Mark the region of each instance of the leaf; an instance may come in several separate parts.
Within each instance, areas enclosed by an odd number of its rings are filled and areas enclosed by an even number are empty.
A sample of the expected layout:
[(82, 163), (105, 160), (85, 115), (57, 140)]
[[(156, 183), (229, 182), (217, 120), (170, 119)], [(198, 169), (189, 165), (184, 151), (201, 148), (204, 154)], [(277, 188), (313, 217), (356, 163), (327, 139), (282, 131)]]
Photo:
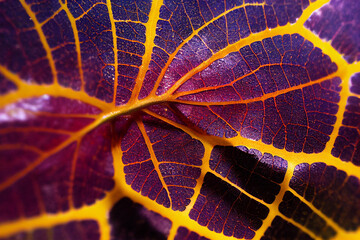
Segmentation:
[(355, 0), (244, 0), (217, 1), (203, 0), (171, 1), (105, 0), (2, 0), (0, 4), (0, 182), (0, 239), (200, 239), (357, 239), (360, 235), (360, 184), (359, 180), (360, 146), (360, 87), (359, 3)]

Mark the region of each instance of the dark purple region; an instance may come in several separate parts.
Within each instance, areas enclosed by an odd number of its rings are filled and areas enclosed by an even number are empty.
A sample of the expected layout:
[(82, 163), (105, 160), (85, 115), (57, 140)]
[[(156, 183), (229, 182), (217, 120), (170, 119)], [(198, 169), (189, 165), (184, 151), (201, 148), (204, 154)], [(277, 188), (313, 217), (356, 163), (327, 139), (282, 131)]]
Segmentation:
[(200, 141), (193, 138), (188, 134), (179, 129), (167, 124), (156, 118), (148, 116), (144, 116), (144, 122), (145, 128), (153, 147), (154, 152), (159, 162), (169, 162), (183, 163), (189, 165), (198, 166), (202, 166), (202, 159), (205, 150), (203, 145)]
[[(40, 130), (17, 132), (14, 126), (14, 130), (0, 136), (0, 144), (12, 146), (7, 149), (2, 149), (0, 155), (2, 156), (1, 161), (0, 181), (3, 182), (19, 173), (24, 176), (0, 191), (0, 222), (36, 216), (42, 212), (55, 213), (66, 211), (70, 208), (70, 202), (76, 208), (86, 205), (93, 204), (96, 200), (104, 197), (106, 192), (112, 189), (114, 185), (111, 148), (110, 123), (102, 125), (88, 133), (77, 142), (70, 143), (44, 159), (26, 174), (21, 172), (39, 159), (40, 155), (38, 151), (47, 151), (56, 147), (64, 141), (64, 136), (59, 134), (43, 132)], [(20, 131), (23, 126), (17, 126)], [(61, 122), (67, 123), (66, 119)], [(28, 126), (30, 129), (35, 126)]]
[(116, 203), (110, 212), (110, 217), (109, 222), (111, 226), (111, 240), (137, 240), (141, 239), (146, 240), (166, 240), (169, 234), (170, 229), (172, 224), (170, 220), (164, 217), (159, 214), (149, 210), (139, 204), (134, 202), (128, 198), (123, 198)]
[(174, 240), (209, 240), (208, 238), (200, 236), (196, 232), (190, 231), (187, 228), (183, 227), (179, 227), (178, 229), (175, 237)]
[[(160, 86), (157, 90), (157, 94), (162, 94), (186, 73), (204, 61), (210, 58), (212, 54), (238, 41), (247, 37), (252, 33), (260, 32), (268, 28), (274, 28), (295, 22), (302, 12), (310, 3), (306, 0), (302, 1), (290, 0), (285, 2), (283, 1), (256, 1), (256, 3), (264, 3), (264, 5), (254, 6), (252, 1), (243, 3), (245, 2), (241, 0), (227, 1), (202, 1), (190, 0), (181, 2), (169, 0), (165, 1), (160, 10), (160, 19), (157, 24), (157, 29), (156, 36), (154, 41), (157, 46), (164, 50), (163, 57), (153, 53), (149, 70), (146, 75), (144, 82), (144, 86), (141, 91), (140, 98), (147, 96), (151, 90), (162, 69), (162, 62), (167, 60), (170, 54), (174, 53), (180, 44), (193, 33), (193, 30), (199, 30), (198, 34), (188, 41), (177, 54), (167, 70), (164, 78)], [(226, 11), (229, 11), (224, 16), (218, 17)]]
[[(360, 186), (359, 179), (354, 176), (348, 176), (343, 170), (338, 170), (333, 166), (329, 166), (324, 163), (314, 163), (310, 165), (306, 163), (296, 165), (293, 177), (291, 178), (290, 187), (296, 191), (301, 196), (319, 210), (338, 224), (342, 228), (348, 231), (355, 231), (360, 226)], [(296, 205), (304, 207), (304, 211), (309, 211), (310, 216), (314, 214), (308, 207), (296, 197), (295, 197), (289, 192), (284, 199), (284, 205), (289, 206), (285, 208), (283, 212), (288, 216), (292, 215), (295, 220), (296, 212), (300, 214), (299, 210), (294, 211)], [(303, 221), (307, 216), (303, 216), (298, 222)]]
[(143, 23), (147, 22), (149, 18), (149, 14), (151, 7), (151, 3), (153, 3), (149, 0), (129, 0), (125, 1), (121, 0), (114, 0), (110, 2), (112, 7), (114, 20), (124, 20), (139, 21)]
[(195, 187), (197, 182), (195, 181), (200, 177), (201, 171), (202, 159), (205, 150), (202, 143), (181, 130), (164, 123), (153, 117), (147, 117), (144, 120), (144, 125), (152, 145), (153, 150), (156, 156), (156, 160), (160, 163), (159, 168), (162, 177), (167, 187), (172, 203), (172, 209), (183, 211), (190, 202), (190, 198), (193, 196)]
[(215, 171), (252, 195), (261, 199), (268, 203), (272, 203), (280, 190), (280, 184), (283, 180), (287, 169), (287, 162), (281, 158), (267, 153), (263, 154), (258, 151), (253, 149), (249, 150), (245, 147), (231, 147), (215, 146), (212, 151), (209, 164), (211, 169)]
[[(217, 86), (222, 86), (246, 75), (245, 80), (251, 77), (260, 79), (255, 84), (259, 84), (263, 88), (263, 93), (277, 91), (271, 88), (271, 84), (281, 88), (285, 88), (296, 85), (323, 77), (331, 73), (337, 69), (336, 65), (332, 63), (329, 57), (322, 54), (320, 49), (314, 48), (313, 44), (303, 38), (298, 34), (293, 34), (264, 39), (263, 42), (254, 42), (250, 46), (246, 46), (222, 59), (216, 61), (210, 66), (211, 70), (206, 70), (203, 74), (199, 73), (202, 77), (204, 82), (202, 87)], [(193, 38), (181, 48), (167, 70), (158, 90), (158, 94), (163, 93), (171, 86), (183, 76), (191, 70), (212, 56), (210, 51), (200, 38), (197, 36)], [(276, 69), (289, 78), (287, 80), (285, 77), (269, 79), (270, 70), (259, 68), (262, 66), (283, 65), (283, 69)], [(221, 80), (211, 81), (211, 77), (215, 71), (218, 75), (222, 76)], [(196, 89), (201, 86), (189, 86), (185, 85), (181, 91)], [(242, 91), (234, 85), (235, 88), (241, 98), (246, 99)], [(248, 75), (255, 70), (260, 70), (256, 74)], [(256, 93), (250, 94), (250, 96), (256, 97)], [(273, 76), (276, 70), (272, 69)], [(267, 80), (269, 86), (265, 85)], [(193, 81), (189, 80), (191, 85)], [(268, 72), (266, 75), (263, 71)]]
[(237, 101), (251, 99), (281, 90), (287, 89), (326, 77), (337, 70), (336, 64), (318, 48), (298, 34), (277, 36), (258, 41), (243, 47), (238, 52), (233, 52), (221, 59), (215, 61), (202, 71), (196, 74), (182, 85), (176, 92), (182, 92), (198, 90), (198, 93), (188, 94), (179, 98), (183, 100), (207, 102), (216, 102)]
[[(157, 36), (154, 42), (168, 53), (171, 54), (175, 49), (179, 45), (195, 30), (201, 28), (199, 36), (213, 51), (217, 51), (217, 47), (225, 47), (228, 45), (227, 40), (230, 44), (248, 36), (251, 32), (254, 33), (262, 31), (268, 28), (274, 28), (280, 25), (285, 25), (288, 23), (294, 23), (298, 17), (302, 14), (302, 10), (308, 6), (308, 3), (291, 0), (285, 3), (282, 1), (268, 1), (263, 5), (255, 6), (250, 4), (254, 2), (243, 2), (242, 0), (228, 1), (203, 1), (189, 0), (180, 2), (169, 0), (164, 3), (160, 10), (160, 16), (161, 20), (158, 21), (158, 27)], [(214, 20), (215, 18), (227, 11), (226, 15)], [(255, 2), (264, 4), (264, 0)], [(208, 25), (204, 27), (207, 22)]]
[(26, 12), (19, 1), (6, 0), (0, 2), (0, 24), (1, 28), (0, 39), (0, 64), (5, 67), (10, 71), (19, 75), (21, 79), (29, 83), (42, 84), (51, 84), (53, 81), (53, 77), (48, 60), (46, 58), (46, 52), (41, 42), (38, 34), (34, 28), (34, 23)]
[(283, 149), (284, 147), (287, 151), (294, 152), (317, 153), (323, 151), (327, 142), (330, 139), (336, 119), (336, 114), (338, 110), (338, 103), (340, 99), (339, 93), (341, 80), (337, 77), (307, 86), (302, 89), (292, 90), (274, 97), (270, 97), (263, 101), (252, 101), (248, 103), (231, 104), (223, 105), (198, 106), (189, 104), (176, 104), (176, 106), (187, 118), (190, 123), (212, 135), (216, 136), (229, 138), (237, 136), (238, 132), (245, 138), (256, 140), (261, 140), (267, 144), (271, 144), (277, 148)]
[(112, 102), (114, 93), (114, 83), (115, 69), (112, 65), (114, 62), (114, 47), (113, 38), (111, 30), (111, 24), (108, 11), (106, 4), (97, 4), (92, 7), (75, 22), (79, 33), (79, 37), (81, 53), (83, 76), (85, 83), (85, 90), (90, 96), (94, 96), (107, 102)]
[(262, 235), (261, 240), (290, 240), (288, 239), (295, 240), (314, 240), (310, 236), (297, 227), (295, 226), (291, 223), (278, 216), (276, 216), (269, 227), (267, 229), (263, 236)]
[(56, 225), (55, 227), (51, 228), (39, 228), (34, 230), (30, 232), (21, 232), (6, 238), (0, 238), (0, 240), (26, 240), (30, 239), (43, 240), (48, 240), (50, 235), (52, 240), (99, 240), (100, 236), (99, 227), (97, 222), (93, 220), (84, 220), (82, 221), (72, 221), (68, 223), (60, 225)]
[(105, 197), (106, 192), (112, 190), (114, 186), (114, 182), (113, 177), (114, 173), (113, 166), (113, 159), (111, 149), (111, 144), (113, 137), (111, 127), (111, 123), (104, 123), (90, 132), (82, 138), (78, 149), (77, 156), (76, 167), (74, 175), (73, 198), (74, 206), (77, 208), (83, 205), (88, 205), (92, 204), (97, 200)]
[[(76, 20), (76, 26), (80, 42), (81, 60), (81, 70), (75, 43), (74, 33), (69, 18), (64, 10), (56, 12), (60, 6), (59, 2), (54, 0), (36, 1), (26, 1), (31, 4), (31, 8), (40, 22), (44, 22), (42, 29), (51, 50), (51, 54), (54, 61), (59, 84), (79, 91), (83, 86), (89, 95), (111, 103), (114, 99), (117, 105), (127, 103), (130, 97), (138, 71), (138, 67), (141, 65), (145, 39), (145, 27), (140, 23), (116, 23), (118, 38), (118, 52), (114, 53), (114, 46), (108, 10), (104, 1), (88, 1), (68, 0), (67, 5), (71, 13)], [(0, 48), (0, 63), (12, 72), (17, 73), (25, 82), (41, 84), (52, 84), (54, 76), (53, 76), (46, 56), (46, 52), (37, 32), (32, 28), (34, 24), (19, 2), (5, 1), (0, 3), (0, 24), (4, 30), (0, 34), (0, 45), (4, 47)], [(116, 1), (112, 5), (123, 5), (128, 14), (126, 18), (132, 20), (136, 14), (136, 21), (147, 21), (147, 14), (150, 8), (150, 4), (143, 1), (123, 2)], [(115, 76), (114, 58), (116, 53), (118, 60), (118, 86), (114, 86)]]
[(66, 87), (70, 87), (76, 90), (80, 90), (81, 84), (79, 66), (76, 49), (74, 42), (75, 42), (74, 35), (70, 20), (68, 18), (67, 13), (63, 10), (50, 19), (42, 26), (42, 30), (46, 38), (50, 48), (52, 49), (52, 54), (57, 72), (58, 81), (62, 86)]
[[(144, 137), (135, 122), (130, 124), (126, 133), (121, 140), (121, 147), (123, 151), (123, 156), (122, 160), (125, 165), (124, 169), (126, 181), (134, 190), (166, 207), (172, 207), (173, 210), (178, 210), (183, 211), (190, 202), (190, 199), (194, 193), (193, 189), (196, 185), (196, 181), (199, 177), (201, 172), (200, 168), (204, 152), (204, 148), (201, 143), (179, 129), (173, 127), (159, 120), (149, 116), (145, 116), (143, 121), (147, 135), (151, 143), (151, 150), (147, 146)], [(154, 160), (159, 163), (160, 177), (154, 166)], [(156, 159), (152, 159), (149, 150), (154, 152)], [(166, 186), (163, 186), (159, 178), (163, 179)]]
[(355, 73), (355, 74), (351, 76), (351, 80), (350, 89), (351, 92), (356, 94), (360, 94), (360, 73)]
[(329, 4), (324, 5), (323, 7), (312, 14), (309, 19), (305, 22), (305, 26), (317, 34), (324, 40), (331, 41), (331, 45), (339, 52), (344, 55), (344, 58), (350, 63), (360, 60), (360, 4), (359, 0), (331, 0)]
[[(78, 100), (73, 100), (60, 97), (53, 97), (46, 95), (39, 97), (24, 99), (0, 109), (1, 120), (0, 127), (1, 131), (0, 136), (0, 144), (7, 145), (7, 149), (1, 149), (1, 154), (5, 167), (0, 168), (0, 182), (4, 181), (33, 162), (41, 154), (37, 151), (47, 151), (55, 148), (65, 140), (73, 133), (82, 129), (93, 122), (94, 118), (86, 117), (87, 114), (97, 114), (101, 112), (98, 108), (82, 102)], [(79, 114), (80, 116), (68, 116), (72, 114)], [(83, 113), (84, 117), (80, 117)], [(58, 132), (59, 130), (65, 132)]]
[(84, 13), (88, 11), (95, 6), (95, 3), (106, 3), (106, 0), (90, 0), (86, 1), (80, 0), (67, 0), (67, 4), (70, 11), (74, 18), (77, 18), (84, 14)]
[(4, 95), (8, 93), (17, 89), (17, 87), (13, 82), (9, 80), (4, 76), (0, 74), (0, 95)]
[(131, 95), (139, 69), (139, 67), (142, 63), (142, 57), (145, 52), (145, 48), (143, 44), (147, 40), (145, 35), (146, 29), (144, 25), (140, 23), (124, 22), (116, 22), (115, 25), (116, 29), (117, 41), (117, 45), (118, 53), (117, 51), (118, 67), (118, 83), (116, 97), (116, 104), (119, 105), (124, 104), (130, 99)]
[(342, 125), (339, 130), (338, 135), (334, 144), (331, 154), (335, 157), (339, 157), (342, 161), (351, 162), (355, 165), (360, 165), (360, 98), (353, 96), (348, 97), (346, 108), (343, 117)]
[(282, 201), (279, 206), (279, 211), (287, 217), (293, 219), (293, 220), (307, 228), (315, 234), (323, 239), (329, 239), (335, 236), (336, 234), (335, 230), (330, 226), (326, 224), (326, 219), (324, 219), (315, 213), (307, 204), (303, 202), (297, 197), (293, 195), (290, 191), (286, 191)]
[(74, 43), (75, 39), (74, 38), (74, 34), (71, 25), (70, 21), (65, 11), (63, 10), (62, 10), (54, 16), (47, 21), (42, 27), (43, 32), (47, 39), (50, 48), (60, 47), (60, 45), (71, 44), (69, 43)]
[(200, 193), (194, 205), (189, 214), (190, 218), (196, 221), (203, 226), (207, 226), (210, 230), (218, 233), (222, 233), (226, 236), (233, 236), (236, 238), (241, 238), (252, 239), (255, 235), (255, 231), (260, 228), (263, 222), (262, 221), (267, 217), (269, 210), (267, 207), (241, 193), (240, 191), (211, 173), (206, 173)]
[(124, 170), (126, 183), (132, 187), (135, 191), (139, 192), (144, 196), (146, 196), (160, 204), (170, 208), (170, 200), (165, 188), (162, 184), (153, 164), (149, 151), (146, 145), (145, 140), (134, 120), (128, 125), (125, 134), (121, 140), (121, 148), (123, 152), (122, 160), (124, 164)]
[(36, 0), (26, 0), (26, 3), (31, 6), (30, 7), (31, 11), (35, 13), (37, 20), (41, 23), (50, 18), (61, 6), (58, 0), (44, 0), (40, 1)]

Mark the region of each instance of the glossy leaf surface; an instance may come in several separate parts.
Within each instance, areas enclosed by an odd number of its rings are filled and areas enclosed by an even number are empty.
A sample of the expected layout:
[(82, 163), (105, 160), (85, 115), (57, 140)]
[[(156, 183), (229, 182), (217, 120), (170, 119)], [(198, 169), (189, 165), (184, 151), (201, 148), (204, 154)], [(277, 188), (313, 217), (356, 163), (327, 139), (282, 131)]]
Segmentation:
[(174, 239), (178, 240), (235, 239), (354, 239), (360, 238), (360, 63), (360, 3), (356, 0), (234, 0), (226, 1), (192, 0), (181, 1), (163, 0), (143, 1), (131, 0), (2, 0), (0, 7), (0, 239), (115, 239)]

